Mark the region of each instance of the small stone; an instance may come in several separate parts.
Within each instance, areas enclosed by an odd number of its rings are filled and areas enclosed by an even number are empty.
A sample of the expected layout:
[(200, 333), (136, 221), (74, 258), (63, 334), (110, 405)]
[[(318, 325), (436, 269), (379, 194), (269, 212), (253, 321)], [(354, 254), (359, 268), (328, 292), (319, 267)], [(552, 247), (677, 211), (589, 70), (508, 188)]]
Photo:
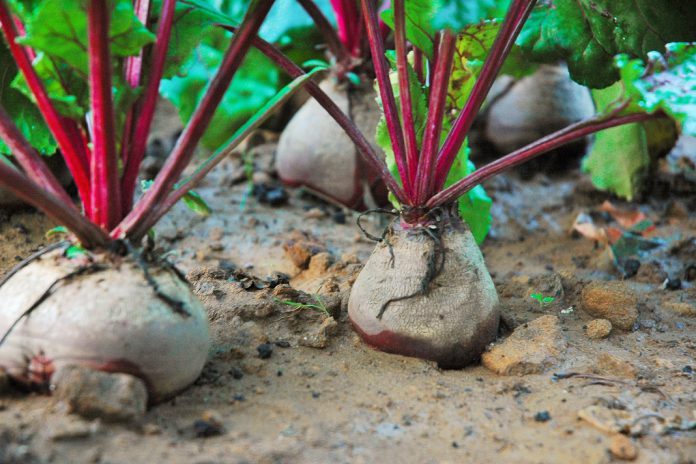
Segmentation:
[(45, 437), (52, 441), (64, 441), (85, 438), (97, 432), (99, 428), (99, 421), (89, 422), (73, 416), (59, 416), (50, 419), (43, 425), (42, 430)]
[(156, 424), (151, 423), (147, 423), (142, 426), (142, 432), (143, 434), (149, 436), (158, 435), (162, 432), (161, 427)]
[(299, 339), (299, 345), (320, 349), (323, 349), (327, 347), (332, 336), (336, 334), (338, 328), (338, 324), (333, 317), (327, 317), (315, 332), (305, 335)]
[(684, 302), (667, 302), (662, 306), (666, 309), (676, 314), (683, 316), (692, 317), (696, 317), (696, 305), (691, 304)]
[(127, 374), (102, 372), (78, 366), (67, 366), (58, 370), (54, 375), (52, 380), (55, 387), (54, 394), (56, 398), (65, 402), (69, 407), (70, 411), (91, 418), (100, 418), (107, 421), (127, 421), (142, 417), (146, 410), (148, 397), (146, 386), (142, 380)]
[(215, 242), (219, 242), (224, 236), (224, 229), (220, 227), (212, 227), (208, 233), (208, 237), (211, 241)]
[(332, 262), (332, 258), (329, 252), (321, 252), (311, 257), (308, 267), (309, 273), (319, 275), (323, 274), (327, 271), (330, 266)]
[(626, 283), (619, 281), (610, 281), (606, 282), (596, 281), (589, 284), (582, 290), (581, 297), (582, 306), (584, 310), (595, 317), (609, 320), (613, 326), (623, 330), (632, 330), (637, 318), (638, 314), (636, 306), (638, 301), (636, 294)]
[(501, 375), (522, 375), (540, 373), (556, 363), (566, 348), (566, 342), (561, 332), (558, 316), (546, 315), (525, 324), (518, 326), (510, 336), (501, 343), (482, 355), (483, 366)]
[(636, 459), (638, 452), (637, 448), (629, 438), (622, 434), (616, 434), (610, 439), (609, 449), (610, 453), (617, 459), (631, 461)]
[(318, 219), (322, 218), (326, 216), (326, 212), (320, 208), (315, 208), (310, 209), (304, 213), (303, 217), (306, 219)]
[(270, 343), (265, 343), (257, 346), (257, 350), (259, 358), (262, 359), (267, 359), (271, 357), (273, 352), (273, 349), (274, 345)]
[(595, 373), (603, 375), (630, 378), (635, 378), (638, 373), (638, 369), (628, 361), (614, 355), (607, 353), (603, 353), (598, 356), (597, 361), (593, 369)]
[(673, 278), (668, 278), (665, 280), (664, 285), (665, 289), (670, 290), (678, 290), (682, 288), (682, 282), (680, 278), (675, 278), (671, 277)]
[(534, 419), (537, 422), (546, 422), (550, 420), (551, 420), (551, 416), (549, 412), (547, 411), (540, 411), (535, 414)]
[(607, 337), (610, 333), (612, 329), (612, 325), (610, 321), (606, 319), (596, 319), (589, 322), (586, 327), (586, 334), (588, 338), (595, 339), (601, 339)]
[(221, 435), (224, 431), (223, 423), (219, 415), (214, 411), (205, 411), (200, 418), (194, 421), (193, 427), (195, 436), (199, 438), (206, 438)]

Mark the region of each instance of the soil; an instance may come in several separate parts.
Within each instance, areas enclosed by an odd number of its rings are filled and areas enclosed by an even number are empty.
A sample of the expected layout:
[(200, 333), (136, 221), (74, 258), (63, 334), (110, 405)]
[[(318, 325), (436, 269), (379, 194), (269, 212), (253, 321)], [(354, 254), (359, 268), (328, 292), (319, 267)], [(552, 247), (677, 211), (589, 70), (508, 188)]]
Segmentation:
[[(246, 179), (240, 158), (228, 158), (198, 190), (215, 213), (201, 218), (180, 205), (156, 228), (158, 243), (187, 276), (209, 312), (214, 340), (209, 360), (198, 382), (174, 399), (151, 407), (141, 419), (119, 424), (69, 416), (64, 405), (52, 397), (12, 390), (0, 398), (0, 462), (198, 463), (419, 462), (601, 463), (630, 458), (638, 462), (690, 463), (696, 461), (696, 317), (696, 291), (690, 266), (696, 259), (696, 196), (692, 193), (679, 196), (647, 196), (644, 202), (614, 205), (643, 211), (657, 226), (651, 235), (665, 242), (644, 259), (635, 275), (624, 279), (607, 258), (606, 249), (570, 230), (580, 212), (607, 221), (599, 206), (609, 197), (593, 190), (576, 170), (553, 179), (540, 174), (525, 182), (512, 175), (496, 178), (485, 187), (494, 198), (494, 226), (481, 249), (500, 295), (505, 315), (500, 338), (525, 343), (524, 330), (535, 328), (535, 340), (554, 336), (553, 355), (512, 375), (500, 375), (479, 364), (460, 370), (441, 370), (434, 363), (382, 353), (365, 346), (349, 325), (345, 309), (350, 286), (375, 245), (358, 232), (353, 214), (297, 191), (279, 191), (271, 168), (274, 145), (257, 146), (255, 189)], [(585, 326), (596, 317), (583, 310), (582, 291), (591, 281), (620, 280), (636, 297), (638, 314), (630, 331), (614, 327), (607, 338), (589, 338)], [(0, 273), (48, 241), (43, 235), (51, 225), (34, 212), (9, 213), (0, 224)], [(366, 222), (374, 234), (382, 230), (387, 219), (371, 215)], [(297, 309), (281, 301), (317, 303), (316, 294), (326, 313), (309, 307)], [(544, 305), (529, 297), (538, 291), (555, 299)], [(527, 324), (545, 315), (543, 323)]]

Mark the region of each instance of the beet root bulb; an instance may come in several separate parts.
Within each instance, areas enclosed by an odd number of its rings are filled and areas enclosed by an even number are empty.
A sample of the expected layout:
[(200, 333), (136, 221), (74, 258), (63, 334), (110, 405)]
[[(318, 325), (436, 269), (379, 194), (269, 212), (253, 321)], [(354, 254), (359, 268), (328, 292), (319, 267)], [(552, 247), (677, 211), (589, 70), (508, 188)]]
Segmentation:
[[(387, 194), (383, 183), (378, 176), (362, 159), (350, 138), (316, 100), (310, 98), (293, 117), (281, 135), (276, 154), (276, 166), (278, 174), (282, 181), (291, 186), (303, 186), (327, 200), (358, 210), (386, 204)], [(348, 89), (338, 85), (328, 79), (320, 83), (321, 87), (340, 109), (349, 116), (363, 134), (374, 134), (381, 115), (376, 103), (373, 89), (360, 88)], [(382, 153), (378, 145), (372, 144), (376, 152)]]
[(62, 249), (47, 253), (30, 263), (9, 278), (0, 289), (0, 336), (7, 335), (0, 347), (0, 367), (18, 381), (29, 384), (49, 383), (51, 374), (66, 365), (78, 365), (103, 371), (127, 373), (142, 379), (147, 384), (150, 402), (155, 402), (172, 396), (192, 383), (199, 375), (207, 358), (210, 345), (209, 327), (206, 312), (185, 281), (170, 267), (152, 264), (147, 268), (149, 279), (140, 265), (130, 258), (97, 256), (92, 263), (64, 258)]
[(477, 361), (487, 345), (496, 338), (500, 316), (498, 296), (479, 249), (468, 227), (456, 216), (438, 222), (435, 229), (424, 227), (404, 228), (398, 221), (393, 224), (385, 240), (378, 244), (353, 286), (348, 305), (349, 317), (356, 330), (367, 343), (386, 352), (436, 361), (443, 368), (458, 368)]

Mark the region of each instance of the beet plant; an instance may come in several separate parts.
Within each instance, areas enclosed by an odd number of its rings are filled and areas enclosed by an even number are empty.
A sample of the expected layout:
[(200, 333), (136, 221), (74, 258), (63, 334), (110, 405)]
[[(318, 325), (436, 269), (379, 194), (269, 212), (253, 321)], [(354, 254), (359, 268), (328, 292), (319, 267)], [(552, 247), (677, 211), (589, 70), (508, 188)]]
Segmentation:
[[(21, 74), (14, 84), (32, 98), (73, 176), (81, 204), (81, 210), (52, 174), (28, 138), (34, 135), (20, 113), (13, 118), (5, 107), (0, 107), (0, 135), (20, 168), (0, 161), (0, 186), (34, 206), (70, 232), (66, 240), (35, 254), (10, 272), (0, 283), (0, 367), (21, 383), (44, 385), (56, 369), (69, 364), (137, 375), (147, 384), (153, 402), (171, 395), (193, 382), (203, 367), (210, 345), (206, 312), (176, 268), (154, 254), (146, 238), (157, 221), (182, 197), (195, 204), (199, 199), (189, 190), (310, 78), (312, 73), (298, 77), (255, 114), (189, 177), (181, 178), (201, 138), (274, 1), (252, 1), (215, 74), (159, 174), (137, 202), (133, 204), (139, 170), (158, 99), (160, 80), (177, 65), (174, 27), (177, 2), (163, 0), (158, 8), (151, 1), (103, 0), (47, 0), (32, 2), (0, 0), (0, 25), (14, 64)], [(154, 36), (145, 25), (157, 28)]]
[[(324, 109), (316, 100), (310, 100), (298, 110), (281, 135), (276, 156), (276, 165), (279, 176), (287, 185), (302, 186), (331, 201), (356, 209), (363, 209), (369, 206), (386, 204), (386, 190), (377, 172), (364, 162), (351, 140), (335, 122), (326, 116)], [(313, 0), (297, 0), (312, 18), (326, 43), (326, 54), (332, 71), (321, 84), (321, 88), (356, 125), (364, 133), (374, 133), (381, 114), (374, 98), (372, 61), (358, 2), (354, 0), (331, 0), (336, 20), (336, 29)], [(387, 34), (386, 26), (381, 23), (382, 33)], [(372, 141), (374, 149), (380, 152), (379, 147)], [(377, 5), (383, 3), (372, 0)]]
[[(348, 306), (351, 322), (366, 342), (384, 351), (434, 360), (444, 367), (460, 367), (474, 361), (497, 334), (499, 319), (499, 299), (474, 236), (481, 241), (487, 230), (487, 200), (479, 185), (486, 179), (550, 151), (594, 133), (619, 126), (669, 118), (685, 133), (693, 134), (696, 115), (694, 108), (694, 43), (665, 43), (693, 39), (693, 11), (683, 2), (660, 2), (650, 5), (641, 4), (643, 15), (636, 14), (628, 2), (545, 1), (536, 7), (534, 0), (512, 0), (503, 20), (484, 20), (496, 6), (494, 1), (395, 0), (383, 17), (393, 26), (395, 50), (386, 52), (376, 4), (369, 0), (360, 1), (384, 118), (375, 137), (387, 154), (391, 172), (356, 126), (316, 87), (307, 87), (354, 141), (367, 162), (380, 174), (395, 203), (394, 219), (354, 284)], [(531, 70), (530, 55), (542, 61), (567, 60), (572, 77), (598, 87), (619, 80), (623, 91), (596, 115), (556, 131), (474, 171), (468, 159), (467, 135), (497, 75), (502, 71), (523, 74)], [(297, 72), (265, 43), (255, 43), (291, 73)]]

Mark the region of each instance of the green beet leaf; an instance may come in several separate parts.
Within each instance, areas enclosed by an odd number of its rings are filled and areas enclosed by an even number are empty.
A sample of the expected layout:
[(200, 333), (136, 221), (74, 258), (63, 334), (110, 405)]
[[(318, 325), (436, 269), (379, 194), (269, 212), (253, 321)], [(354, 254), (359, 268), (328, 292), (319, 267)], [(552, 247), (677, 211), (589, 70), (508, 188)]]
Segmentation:
[(625, 88), (628, 97), (639, 107), (650, 114), (662, 110), (677, 123), (681, 133), (692, 136), (696, 136), (696, 43), (672, 43), (665, 45), (666, 53), (649, 52), (647, 63), (639, 59), (630, 59), (628, 55), (621, 55), (616, 58), (616, 65), (620, 71), (621, 81)]
[(436, 14), (432, 18), (432, 26), (439, 30), (448, 29), (457, 32), (461, 31), (467, 27), (484, 19), (498, 18), (502, 18), (507, 10), (510, 0), (434, 0)]
[[(215, 113), (202, 141), (205, 146), (211, 149), (216, 148), (228, 139), (230, 135), (271, 98), (275, 95), (281, 85), (280, 73), (273, 63), (258, 51), (251, 49), (248, 54)], [(186, 74), (162, 81), (160, 88), (161, 94), (176, 106), (183, 121), (187, 121), (195, 110), (209, 82), (214, 75), (223, 57), (223, 52), (211, 46), (201, 44), (191, 56)]]
[[(17, 75), (17, 70), (8, 48), (4, 45), (4, 41), (0, 41), (0, 65), (2, 69), (0, 83), (0, 104), (10, 116), (25, 137), (40, 154), (49, 155), (54, 153), (57, 147), (56, 143), (44, 122), (40, 113), (32, 101), (11, 85), (13, 77)], [(10, 149), (0, 140), (0, 155), (11, 155)]]
[[(84, 76), (88, 74), (88, 55), (86, 2), (79, 0), (44, 0), (36, 3), (32, 12), (25, 15), (26, 36), (20, 39), (21, 43), (27, 45), (69, 65)], [(136, 17), (133, 10), (132, 2), (128, 0), (114, 0), (109, 34), (112, 55), (118, 57), (134, 56), (138, 54), (144, 45), (154, 42), (155, 37)]]
[[(645, 130), (642, 124), (634, 123), (605, 130), (596, 134), (591, 150), (584, 160), (582, 166), (585, 171), (589, 173), (593, 183), (598, 189), (609, 191), (621, 197), (631, 200), (636, 193), (650, 166), (650, 158)], [(619, 82), (605, 89), (596, 90), (592, 92), (596, 107), (599, 112), (615, 107), (616, 102), (622, 98), (624, 92), (623, 85)]]
[[(173, 103), (183, 121), (188, 121), (203, 95), (209, 81), (214, 76), (229, 45), (231, 34), (221, 28), (211, 29), (216, 24), (234, 26), (240, 23), (249, 4), (249, 0), (180, 0), (177, 5), (176, 16), (169, 53), (172, 64), (167, 68), (160, 90), (162, 95)], [(238, 71), (214, 116), (202, 140), (203, 146), (213, 150), (224, 142), (250, 117), (276, 94), (287, 81), (273, 62), (252, 48)], [(275, 2), (259, 33), (261, 37), (280, 46), (287, 55), (300, 63), (323, 56), (316, 51), (316, 46), (321, 40), (309, 17), (295, 0), (280, 0)], [(317, 5), (326, 13), (331, 13), (329, 0), (320, 0)]]
[(540, 2), (523, 29), (518, 41), (535, 61), (548, 62), (566, 61), (572, 78), (582, 84), (595, 88), (607, 87), (619, 78), (617, 70), (612, 65), (615, 55), (624, 53), (633, 58), (644, 58), (649, 51), (662, 49), (665, 44), (671, 42), (696, 40), (696, 10), (692, 0), (548, 0)]

